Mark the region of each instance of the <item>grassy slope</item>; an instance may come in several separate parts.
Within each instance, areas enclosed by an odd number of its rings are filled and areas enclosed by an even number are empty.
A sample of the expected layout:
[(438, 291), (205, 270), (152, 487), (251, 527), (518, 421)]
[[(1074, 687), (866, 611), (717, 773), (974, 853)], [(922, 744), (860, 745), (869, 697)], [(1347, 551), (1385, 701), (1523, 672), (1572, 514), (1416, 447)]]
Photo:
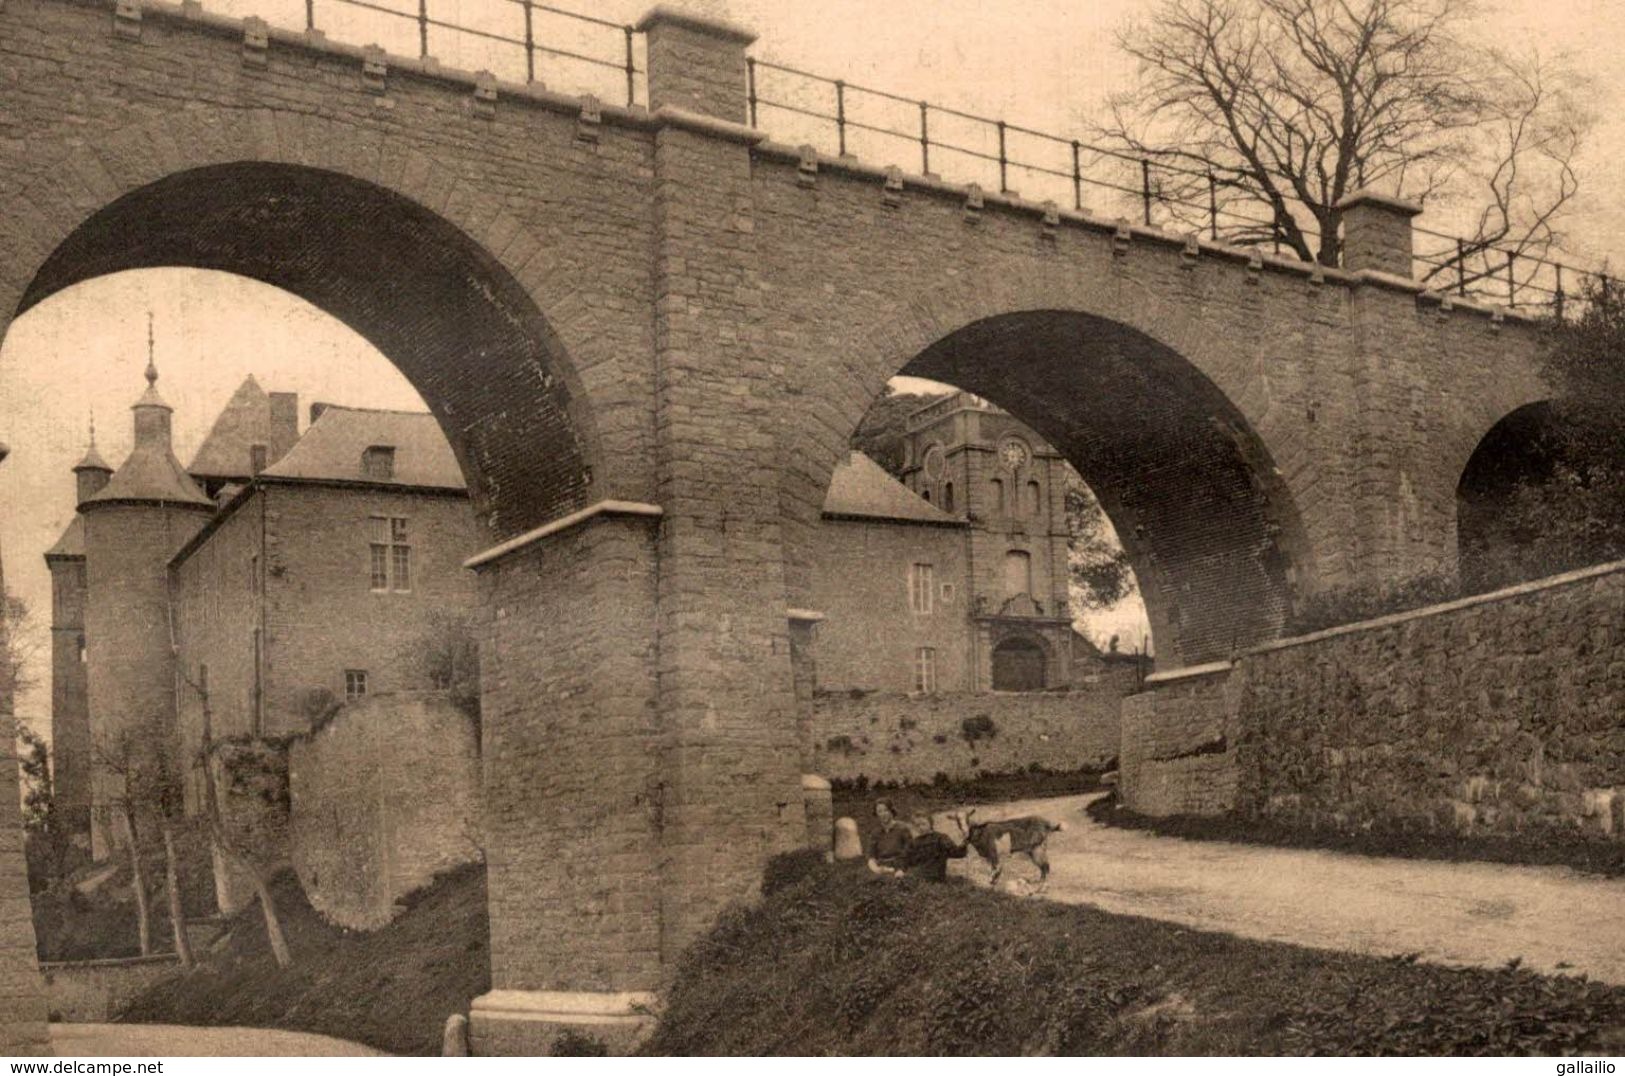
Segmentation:
[(1231, 816), (1144, 816), (1120, 807), (1115, 796), (1090, 804), (1087, 814), (1103, 824), (1147, 831), (1158, 835), (1196, 840), (1213, 840), (1278, 847), (1312, 848), (1375, 856), (1569, 867), (1579, 871), (1611, 877), (1625, 876), (1625, 845), (1609, 837), (1562, 833), (1534, 833), (1514, 836), (1382, 830), (1360, 831), (1304, 828), (1266, 820), (1244, 820)]
[(121, 1018), (132, 1022), (277, 1028), (315, 1032), (364, 1043), (395, 1054), (439, 1054), (443, 1021), (454, 1012), (466, 1012), (472, 998), (490, 989), (485, 877), (483, 866), (453, 871), (410, 899), (411, 909), (387, 927), (372, 933), (351, 932), (328, 924), (313, 911), (291, 873), (280, 876), (274, 888), (294, 960), (292, 968), (278, 969), (269, 954), (257, 902), (237, 915), (222, 949), (204, 955), (208, 963), (157, 984), (129, 1005)]
[(1513, 970), (1455, 970), (1257, 942), (1088, 909), (1014, 898), (959, 884), (939, 885), (875, 878), (861, 871), (816, 865), (757, 906), (730, 912), (686, 957), (648, 1052), (675, 1054), (1468, 1054), (1569, 1053), (1619, 1042), (1608, 1037), (1625, 1030), (1625, 989)]

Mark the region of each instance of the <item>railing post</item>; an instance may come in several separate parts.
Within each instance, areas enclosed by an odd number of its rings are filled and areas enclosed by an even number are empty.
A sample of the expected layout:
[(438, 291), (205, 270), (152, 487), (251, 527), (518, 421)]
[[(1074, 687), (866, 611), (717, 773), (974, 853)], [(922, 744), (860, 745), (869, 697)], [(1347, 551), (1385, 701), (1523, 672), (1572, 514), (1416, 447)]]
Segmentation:
[(1072, 169), (1072, 180), (1074, 192), (1074, 206), (1076, 210), (1081, 211), (1083, 207), (1082, 192), (1082, 182), (1080, 152), (1081, 148), (1080, 143), (1074, 139), (1071, 143)]
[(1152, 221), (1151, 199), (1150, 164), (1149, 158), (1141, 158), (1142, 186), (1143, 221), (1146, 226), (1150, 226)]
[(998, 158), (1000, 189), (1001, 193), (1008, 191), (1009, 187), (1007, 179), (1006, 123), (1000, 119), (997, 123), (998, 145)]
[(930, 174), (929, 138), (928, 117), (929, 107), (928, 103), (922, 100), (919, 104), (920, 116), (920, 138), (922, 153), (922, 174)]
[(634, 50), (634, 28), (630, 26), (624, 26), (626, 82), (627, 86), (627, 103), (629, 107), (635, 103), (635, 73)]
[(836, 118), (838, 133), (838, 156), (846, 156), (846, 127), (845, 104), (845, 83), (841, 79), (834, 82), (836, 93)]
[(419, 0), (418, 7), (418, 21), (420, 41), (420, 58), (427, 59), (429, 55), (429, 48), (428, 35), (429, 31), (428, 14), (428, 0)]
[(533, 0), (522, 0), (523, 6), (527, 83), (535, 83), (534, 15), (532, 6)]
[(752, 127), (758, 127), (758, 107), (756, 65), (756, 59), (748, 57), (746, 61), (747, 67), (747, 93), (749, 122)]

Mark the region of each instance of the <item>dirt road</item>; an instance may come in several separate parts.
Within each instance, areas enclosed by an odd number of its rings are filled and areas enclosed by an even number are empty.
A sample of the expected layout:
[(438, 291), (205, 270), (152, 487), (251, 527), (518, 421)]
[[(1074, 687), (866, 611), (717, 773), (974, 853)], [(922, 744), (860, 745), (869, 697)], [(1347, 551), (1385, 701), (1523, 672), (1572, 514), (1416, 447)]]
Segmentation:
[(123, 1024), (51, 1024), (51, 1042), (58, 1057), (326, 1056), (344, 1057), (383, 1056), (381, 1052), (362, 1045), (315, 1034), (252, 1028), (210, 1028), (164, 1025)]
[[(1082, 809), (1097, 796), (1080, 796), (978, 808), (977, 819), (1039, 813), (1067, 825), (1048, 842), (1054, 872), (1043, 897), (1255, 938), (1375, 955), (1420, 954), (1421, 959), (1442, 964), (1500, 966), (1515, 958), (1543, 973), (1586, 974), (1595, 980), (1625, 985), (1625, 879), (1604, 879), (1561, 868), (1397, 859), (1175, 839), (1097, 824)], [(984, 881), (990, 873), (974, 852), (958, 869)], [(938, 827), (952, 833), (952, 822), (942, 821)], [(1022, 879), (1037, 877), (1025, 868)]]

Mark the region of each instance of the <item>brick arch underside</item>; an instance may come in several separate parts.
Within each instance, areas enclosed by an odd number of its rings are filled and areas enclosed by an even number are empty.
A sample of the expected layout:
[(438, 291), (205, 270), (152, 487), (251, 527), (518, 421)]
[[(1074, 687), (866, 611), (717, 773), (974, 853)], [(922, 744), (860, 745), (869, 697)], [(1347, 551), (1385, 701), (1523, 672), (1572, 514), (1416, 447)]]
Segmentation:
[(400, 195), (363, 180), (315, 168), (259, 161), (202, 167), (174, 174), (123, 195), (87, 219), (52, 252), (23, 295), (18, 315), (62, 289), (97, 276), (134, 269), (175, 266), (219, 270), (265, 282), (305, 299), (357, 331), (399, 368), (427, 403), (450, 441), (469, 484), (476, 512), (496, 537), (511, 536), (585, 505), (592, 478), (590, 418), (568, 382), (562, 347), (525, 290), (507, 271), (453, 224)]
[(1161, 667), (1175, 667), (1228, 658), (1235, 650), (1278, 636), (1289, 612), (1293, 563), (1307, 547), (1298, 514), (1261, 440), (1223, 393), (1190, 362), (1144, 333), (1101, 317), (1074, 312), (1036, 311), (987, 318), (963, 327), (926, 348), (898, 373), (944, 381), (982, 396), (1011, 412), (1061, 452), (1095, 491), (1124, 542), (1140, 582)]

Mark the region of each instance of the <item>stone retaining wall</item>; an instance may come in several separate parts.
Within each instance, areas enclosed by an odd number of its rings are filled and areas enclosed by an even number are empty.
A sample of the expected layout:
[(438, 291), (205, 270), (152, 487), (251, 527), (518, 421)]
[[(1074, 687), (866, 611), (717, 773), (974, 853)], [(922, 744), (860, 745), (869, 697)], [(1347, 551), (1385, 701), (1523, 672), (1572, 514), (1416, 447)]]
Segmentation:
[(811, 746), (815, 772), (831, 779), (928, 783), (939, 773), (955, 779), (973, 777), (980, 772), (1006, 772), (1036, 765), (1059, 772), (1106, 764), (1118, 754), (1120, 696), (1114, 691), (1074, 692), (1018, 694), (992, 693), (916, 696), (888, 693), (818, 695), (812, 701)]
[(1237, 812), (1299, 824), (1528, 835), (1584, 832), (1621, 839), (1625, 829), (1625, 564), (1612, 564), (1259, 647), (1227, 666), (1154, 677), (1125, 709), (1124, 796), (1130, 807), (1149, 814)]
[(313, 906), (329, 920), (352, 929), (371, 930), (385, 925), (401, 911), (395, 901), (428, 883), (438, 873), (481, 858), (480, 759), (478, 738), (473, 721), (438, 693), (376, 694), (346, 706), (330, 723), (290, 745), (291, 856), (302, 885)]
[(128, 1002), (158, 981), (174, 973), (178, 968), (178, 959), (172, 952), (150, 956), (116, 959), (41, 963), (40, 968), (44, 980), (50, 1021), (76, 1023), (100, 1023), (113, 1019)]

